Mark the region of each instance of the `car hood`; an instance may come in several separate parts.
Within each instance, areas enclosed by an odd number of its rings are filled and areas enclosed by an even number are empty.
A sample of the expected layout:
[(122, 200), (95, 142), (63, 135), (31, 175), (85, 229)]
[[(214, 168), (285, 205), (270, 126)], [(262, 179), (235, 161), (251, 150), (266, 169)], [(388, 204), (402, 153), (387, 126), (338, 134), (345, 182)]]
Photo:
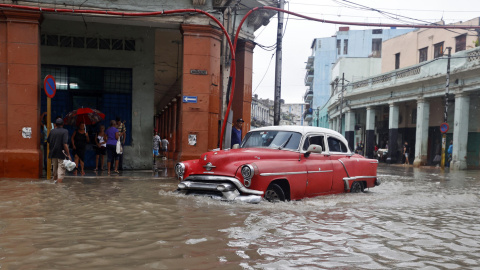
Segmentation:
[[(187, 167), (187, 175), (193, 174), (216, 175), (234, 176), (240, 166), (245, 164), (259, 162), (263, 160), (295, 159), (298, 159), (299, 153), (294, 151), (265, 148), (245, 148), (243, 149), (235, 149), (215, 151), (207, 152), (201, 155), (201, 157), (197, 160), (186, 161), (185, 163)], [(207, 166), (208, 162), (212, 166), (211, 170), (207, 170)]]

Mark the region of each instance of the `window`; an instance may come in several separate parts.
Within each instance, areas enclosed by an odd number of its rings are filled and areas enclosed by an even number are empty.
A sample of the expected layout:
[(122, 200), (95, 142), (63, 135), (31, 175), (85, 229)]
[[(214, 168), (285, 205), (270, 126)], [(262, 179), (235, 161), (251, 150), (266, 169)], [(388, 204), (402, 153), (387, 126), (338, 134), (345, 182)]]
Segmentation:
[(434, 45), (434, 58), (438, 58), (443, 56), (444, 48), (444, 42), (441, 42)]
[(383, 33), (383, 29), (373, 29), (372, 32), (372, 34), (382, 34)]
[(60, 36), (60, 47), (71, 47), (72, 43), (72, 38), (69, 36)]
[(332, 137), (328, 137), (327, 142), (328, 140), (329, 151), (332, 152), (336, 152), (347, 153), (348, 151), (348, 149), (345, 144), (336, 138)]
[(341, 53), (341, 41), (339, 38), (337, 41), (337, 55), (340, 55)]
[(348, 39), (344, 39), (343, 54), (346, 55), (348, 54)]
[(372, 39), (372, 57), (378, 58), (381, 57), (382, 45), (382, 39)]
[(322, 151), (325, 151), (324, 136), (322, 135), (312, 135), (306, 138), (302, 149), (305, 151), (307, 151), (309, 146), (312, 144), (314, 144), (318, 145), (322, 147)]
[(321, 41), (319, 38), (317, 41), (317, 48), (320, 49), (321, 47)]
[(399, 69), (400, 67), (400, 53), (396, 53), (398, 54), (395, 54), (395, 69)]
[(428, 47), (426, 47), (419, 50), (419, 63), (422, 62), (426, 61), (427, 59), (428, 51)]
[(458, 36), (455, 39), (456, 44), (455, 47), (455, 52), (457, 52), (461, 51), (466, 50), (466, 34)]

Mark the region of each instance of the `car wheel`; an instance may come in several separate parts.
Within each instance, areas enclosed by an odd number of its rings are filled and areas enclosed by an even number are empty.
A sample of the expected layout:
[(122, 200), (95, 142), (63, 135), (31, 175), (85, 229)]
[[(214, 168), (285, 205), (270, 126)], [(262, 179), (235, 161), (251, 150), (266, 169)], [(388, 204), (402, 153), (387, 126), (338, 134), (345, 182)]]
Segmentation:
[(351, 187), (350, 189), (350, 193), (359, 193), (364, 191), (364, 189), (362, 183), (358, 182), (353, 182)]
[(279, 185), (275, 184), (270, 184), (265, 193), (265, 194), (264, 198), (268, 201), (270, 202), (274, 202), (285, 201), (285, 195), (282, 189)]

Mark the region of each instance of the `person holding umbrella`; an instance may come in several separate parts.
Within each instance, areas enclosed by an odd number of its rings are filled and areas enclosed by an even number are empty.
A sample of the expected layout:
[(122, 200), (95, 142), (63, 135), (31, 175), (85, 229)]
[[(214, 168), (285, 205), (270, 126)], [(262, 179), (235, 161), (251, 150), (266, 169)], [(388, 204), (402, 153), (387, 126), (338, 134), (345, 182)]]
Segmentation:
[(87, 143), (89, 143), (89, 137), (87, 132), (86, 131), (86, 127), (84, 123), (82, 122), (79, 126), (74, 132), (71, 138), (72, 146), (75, 154), (74, 159), (74, 161), (77, 165), (74, 172), (74, 175), (77, 175), (78, 167), (79, 163), (80, 164), (81, 170), (81, 176), (85, 175), (84, 168), (84, 164), (85, 152)]

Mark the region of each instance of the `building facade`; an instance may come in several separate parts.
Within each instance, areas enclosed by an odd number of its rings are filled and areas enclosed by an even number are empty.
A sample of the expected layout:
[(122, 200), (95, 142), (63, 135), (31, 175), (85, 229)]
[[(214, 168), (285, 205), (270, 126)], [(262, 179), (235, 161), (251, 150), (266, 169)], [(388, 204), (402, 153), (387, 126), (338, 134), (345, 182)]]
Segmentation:
[(313, 41), (311, 46), (312, 54), (307, 60), (305, 82), (307, 89), (304, 96), (304, 100), (308, 103), (311, 109), (309, 113), (305, 114), (305, 120), (311, 125), (324, 127), (328, 127), (328, 115), (327, 104), (330, 98), (330, 88), (332, 67), (336, 63), (338, 59), (347, 57), (380, 58), (382, 54), (382, 42), (391, 38), (413, 31), (413, 29), (383, 29), (361, 30), (350, 30), (349, 27), (340, 27), (334, 36), (323, 38), (318, 38)]
[[(331, 129), (339, 130), (338, 123), (343, 120), (344, 133), (351, 147), (358, 140), (365, 142), (365, 155), (372, 158), (375, 144), (382, 148), (388, 148), (388, 161), (393, 162), (401, 162), (403, 155), (403, 146), (406, 141), (411, 147), (410, 154), (415, 157), (411, 160), (415, 166), (434, 165), (434, 157), (439, 154), (442, 142), (440, 127), (446, 117), (450, 128), (446, 134), (446, 146), (453, 142), (453, 149), (451, 165), (452, 169), (480, 168), (480, 131), (479, 126), (480, 102), (480, 47), (473, 40), (461, 38), (468, 32), (464, 30), (456, 30), (456, 36), (445, 30), (430, 29), (412, 32), (387, 41), (383, 43), (382, 69), (388, 71), (362, 80), (355, 80), (348, 84), (344, 93), (343, 103), (339, 93), (335, 93), (328, 108)], [(437, 43), (442, 43), (446, 46), (453, 46), (450, 67), (449, 88), (446, 94), (448, 57), (428, 53), (420, 59), (420, 55), (424, 53), (423, 49), (434, 50)], [(396, 66), (391, 64), (392, 56), (397, 55), (401, 63), (414, 63), (408, 66)], [(417, 57), (408, 57), (412, 51), (417, 51)], [(470, 21), (478, 26), (478, 18)], [(430, 42), (432, 46), (425, 47), (426, 42)], [(419, 39), (420, 31), (423, 38)]]
[[(181, 160), (197, 158), (201, 153), (218, 147), (219, 135), (227, 100), (227, 88), (231, 55), (222, 31), (210, 18), (198, 13), (183, 13), (161, 16), (134, 17), (99, 14), (52, 13), (38, 10), (28, 10), (12, 7), (0, 7), (0, 177), (39, 177), (42, 172), (42, 156), (40, 148), (40, 114), (46, 110), (47, 99), (43, 89), (43, 79), (47, 74), (55, 76), (57, 91), (52, 100), (52, 121), (58, 116), (63, 117), (70, 111), (84, 106), (98, 109), (106, 114), (105, 121), (94, 126), (87, 127), (91, 140), (101, 124), (108, 125), (109, 121), (118, 117), (126, 122), (127, 132), (123, 167), (127, 169), (149, 168), (151, 161), (152, 134), (155, 129), (170, 142), (168, 157)], [(257, 6), (274, 5), (274, 1), (261, 0), (249, 2), (246, 9), (237, 10), (234, 2), (223, 0), (188, 0), (161, 2), (150, 0), (140, 2), (123, 0), (113, 2), (93, 1), (70, 5), (67, 9), (113, 10), (121, 12), (138, 12), (187, 9), (197, 9), (210, 12), (233, 34), (233, 21), (238, 22), (249, 9)], [(246, 133), (250, 127), (252, 58), (254, 31), (267, 23), (273, 12), (260, 11), (249, 17), (241, 32), (236, 54), (236, 82), (233, 111), (234, 118), (241, 114), (246, 121)], [(29, 1), (15, 1), (16, 5), (37, 8), (65, 8), (64, 4), (58, 6), (57, 1), (44, 0), (33, 3)], [(86, 167), (94, 167), (94, 154), (91, 144), (87, 148)], [(190, 143), (189, 136), (196, 136), (195, 144)], [(1, 0), (0, 4), (12, 4), (11, 1)], [(71, 135), (75, 127), (68, 127)]]

